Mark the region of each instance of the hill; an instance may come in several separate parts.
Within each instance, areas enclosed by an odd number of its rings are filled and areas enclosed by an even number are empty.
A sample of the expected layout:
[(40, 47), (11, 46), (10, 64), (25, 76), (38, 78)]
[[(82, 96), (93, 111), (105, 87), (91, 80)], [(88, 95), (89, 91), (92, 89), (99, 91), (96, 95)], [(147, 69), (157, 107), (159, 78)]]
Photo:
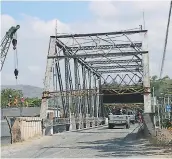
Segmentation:
[(9, 88), (10, 89), (21, 90), (23, 93), (24, 97), (34, 98), (35, 97), (41, 98), (42, 96), (43, 88), (38, 87), (34, 86), (26, 85), (1, 85), (1, 90)]

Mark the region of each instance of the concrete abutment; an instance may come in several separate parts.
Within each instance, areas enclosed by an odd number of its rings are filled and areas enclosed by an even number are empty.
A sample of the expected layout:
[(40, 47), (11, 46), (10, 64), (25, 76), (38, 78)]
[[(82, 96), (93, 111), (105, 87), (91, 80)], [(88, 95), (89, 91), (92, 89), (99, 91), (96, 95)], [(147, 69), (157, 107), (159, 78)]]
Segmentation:
[(29, 139), (31, 139), (35, 137), (42, 136), (42, 119), (38, 117), (18, 117), (14, 118), (11, 118), (11, 129), (12, 139), (12, 143), (25, 141)]

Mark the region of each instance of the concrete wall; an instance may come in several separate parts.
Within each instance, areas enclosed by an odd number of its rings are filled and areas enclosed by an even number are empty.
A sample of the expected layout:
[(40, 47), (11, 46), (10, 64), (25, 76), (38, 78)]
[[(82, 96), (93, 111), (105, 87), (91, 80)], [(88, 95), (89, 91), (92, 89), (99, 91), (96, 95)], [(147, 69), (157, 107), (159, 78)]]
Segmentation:
[(14, 121), (14, 123), (12, 125), (12, 130), (13, 142), (19, 142), (24, 141), (37, 136), (41, 136), (42, 134), (42, 119), (38, 117), (17, 117)]
[(6, 120), (1, 120), (1, 137), (10, 137), (11, 136), (10, 133), (9, 127)]
[[(101, 118), (91, 117), (93, 118), (87, 117), (86, 120), (80, 116), (78, 119), (75, 119), (74, 115), (72, 114), (70, 115), (70, 119), (69, 123), (66, 120), (65, 122), (65, 118), (60, 118), (57, 120), (60, 122), (55, 121), (55, 120), (54, 118), (53, 125), (53, 134), (65, 131), (71, 131), (80, 130), (87, 128), (92, 128), (100, 126), (100, 125), (104, 125), (105, 123), (106, 118)], [(46, 127), (48, 128), (47, 129), (49, 128), (49, 132), (50, 131), (50, 127)], [(67, 126), (69, 126), (69, 130), (67, 128)], [(48, 135), (51, 133), (45, 133)], [(64, 119), (64, 121), (62, 120)], [(68, 124), (66, 124), (67, 122)]]
[(39, 116), (40, 114), (40, 107), (22, 107), (20, 108), (5, 108), (1, 109), (1, 118), (2, 120), (4, 116), (11, 117), (17, 117), (21, 116), (30, 117)]

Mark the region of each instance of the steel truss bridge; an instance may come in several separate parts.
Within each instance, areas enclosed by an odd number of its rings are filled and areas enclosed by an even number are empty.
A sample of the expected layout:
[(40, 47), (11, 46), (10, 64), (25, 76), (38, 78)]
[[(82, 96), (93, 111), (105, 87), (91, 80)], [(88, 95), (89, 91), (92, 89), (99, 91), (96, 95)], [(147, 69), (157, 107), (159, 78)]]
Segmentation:
[[(58, 107), (63, 111), (63, 118), (70, 118), (70, 114), (73, 113), (76, 119), (82, 118), (93, 117), (97, 118), (104, 117), (105, 107), (104, 109), (103, 102), (108, 104), (107, 99), (110, 96), (116, 100), (119, 96), (124, 96), (117, 102), (125, 103), (125, 99), (127, 96), (136, 94), (141, 96), (140, 100), (134, 102), (136, 103), (144, 103), (145, 111), (149, 112), (151, 108), (150, 99), (149, 63), (148, 58), (148, 51), (146, 47), (146, 38), (147, 30), (130, 30), (113, 32), (84, 34), (59, 34), (55, 36), (50, 36), (49, 48), (48, 52), (46, 70), (44, 84), (44, 90), (41, 108), (41, 117), (46, 119), (46, 111), (48, 108), (53, 106)], [(138, 96), (133, 97), (133, 104), (134, 100)]]

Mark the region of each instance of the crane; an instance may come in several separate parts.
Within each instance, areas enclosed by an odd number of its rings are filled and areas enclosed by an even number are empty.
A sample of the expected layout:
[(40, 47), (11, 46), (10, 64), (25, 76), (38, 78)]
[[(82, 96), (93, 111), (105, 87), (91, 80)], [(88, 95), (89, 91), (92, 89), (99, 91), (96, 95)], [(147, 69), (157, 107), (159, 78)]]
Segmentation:
[[(1, 72), (3, 67), (7, 54), (10, 47), (11, 42), (12, 42), (13, 48), (13, 50), (16, 50), (17, 43), (17, 39), (16, 34), (17, 31), (20, 27), (20, 25), (15, 26), (17, 27), (13, 26), (6, 32), (6, 33), (1, 42), (1, 68), (0, 70)], [(19, 69), (15, 68), (14, 73), (17, 80), (18, 73), (18, 70)]]

